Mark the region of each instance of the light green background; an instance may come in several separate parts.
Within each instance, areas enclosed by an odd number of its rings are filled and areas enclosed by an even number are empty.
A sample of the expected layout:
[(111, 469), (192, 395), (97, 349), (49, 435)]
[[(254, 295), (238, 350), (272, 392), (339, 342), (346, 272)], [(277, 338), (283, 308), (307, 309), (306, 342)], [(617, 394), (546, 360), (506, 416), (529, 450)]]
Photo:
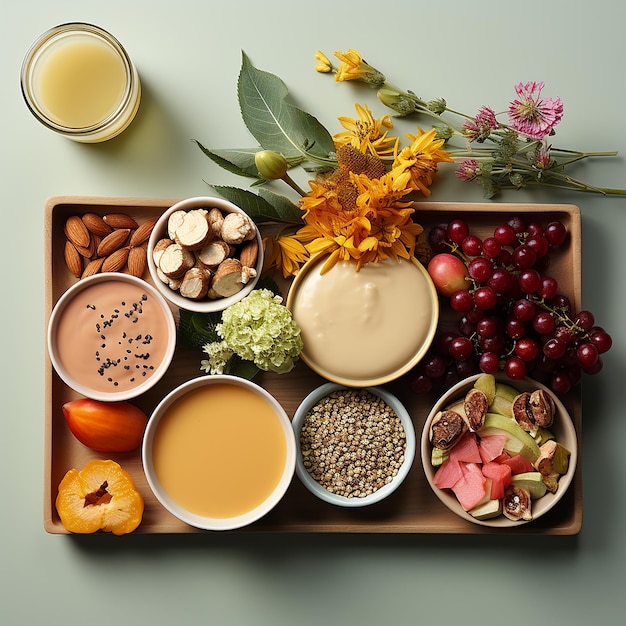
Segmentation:
[[(368, 102), (378, 116), (383, 113), (371, 94), (314, 73), (314, 52), (355, 48), (397, 82), (427, 98), (444, 97), (452, 107), (471, 113), (485, 102), (504, 109), (518, 81), (545, 80), (547, 95), (561, 96), (566, 114), (557, 132), (560, 146), (592, 150), (616, 149), (626, 154), (626, 91), (623, 72), (625, 7), (611, 0), (424, 2), (415, 1), (355, 2), (320, 0), (314, 2), (153, 0), (96, 2), (25, 0), (3, 4), (0, 22), (1, 164), (2, 232), (0, 251), (4, 302), (1, 314), (1, 431), (0, 625), (209, 624), (265, 625), (360, 624), (621, 624), (626, 610), (626, 454), (626, 418), (624, 414), (626, 199), (554, 192), (511, 192), (499, 200), (574, 203), (583, 207), (583, 302), (615, 336), (602, 375), (584, 380), (583, 439), (584, 521), (578, 537), (236, 535), (93, 537), (48, 536), (42, 529), (44, 323), (43, 318), (43, 208), (46, 197), (58, 194), (175, 197), (202, 195), (208, 191), (205, 181), (223, 184), (236, 182), (204, 158), (191, 141), (193, 137), (214, 148), (253, 145), (239, 117), (235, 89), (242, 48), (258, 67), (281, 75), (296, 101), (336, 132), (338, 115), (352, 115), (354, 101)], [(32, 40), (57, 22), (89, 20), (111, 30), (126, 46), (139, 68), (145, 92), (138, 119), (122, 137), (103, 145), (85, 146), (66, 141), (38, 125), (21, 100), (18, 77), (21, 61)], [(625, 164), (621, 157), (583, 166), (576, 172), (598, 185), (626, 187)], [(479, 190), (445, 175), (435, 185), (432, 200), (482, 201)]]

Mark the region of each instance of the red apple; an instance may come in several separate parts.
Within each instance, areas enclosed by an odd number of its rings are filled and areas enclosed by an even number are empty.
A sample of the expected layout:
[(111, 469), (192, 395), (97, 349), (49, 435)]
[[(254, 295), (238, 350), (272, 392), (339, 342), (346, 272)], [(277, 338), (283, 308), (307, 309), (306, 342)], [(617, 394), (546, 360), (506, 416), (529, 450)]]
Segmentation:
[(427, 268), (428, 272), (432, 279), (438, 292), (445, 297), (449, 297), (457, 291), (470, 289), (471, 283), (468, 279), (468, 273), (466, 265), (457, 257), (449, 253), (439, 253), (432, 257)]

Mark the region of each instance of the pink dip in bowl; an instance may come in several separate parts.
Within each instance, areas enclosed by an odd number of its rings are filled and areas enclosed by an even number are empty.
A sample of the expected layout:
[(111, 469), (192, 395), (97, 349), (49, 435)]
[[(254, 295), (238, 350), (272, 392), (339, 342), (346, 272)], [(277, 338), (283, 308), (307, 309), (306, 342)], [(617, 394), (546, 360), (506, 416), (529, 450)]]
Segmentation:
[(105, 273), (81, 280), (66, 292), (53, 309), (48, 329), (48, 349), (53, 366), (65, 383), (79, 393), (90, 398), (107, 401), (117, 401), (135, 397), (156, 384), (171, 363), (175, 345), (175, 325), (172, 313), (164, 299), (153, 287), (144, 281), (125, 274)]

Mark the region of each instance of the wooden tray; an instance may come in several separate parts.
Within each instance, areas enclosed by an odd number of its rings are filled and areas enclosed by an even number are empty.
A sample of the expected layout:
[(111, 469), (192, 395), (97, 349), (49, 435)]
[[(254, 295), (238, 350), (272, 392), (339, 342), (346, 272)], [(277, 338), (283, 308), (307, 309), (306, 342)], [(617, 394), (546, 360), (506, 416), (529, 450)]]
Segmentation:
[[(456, 533), (460, 534), (509, 533), (566, 535), (578, 534), (582, 524), (581, 419), (580, 388), (561, 398), (572, 415), (579, 437), (579, 461), (574, 480), (568, 492), (554, 510), (535, 521), (512, 529), (491, 529), (462, 520), (447, 509), (432, 492), (427, 482), (418, 455), (408, 477), (396, 492), (381, 503), (359, 509), (343, 509), (322, 502), (306, 490), (295, 476), (282, 502), (262, 520), (238, 532), (419, 533)], [(521, 214), (545, 223), (553, 219), (563, 220), (571, 234), (569, 246), (552, 255), (550, 271), (577, 308), (581, 303), (581, 229), (579, 208), (571, 205), (434, 203), (416, 203), (417, 221), (427, 228), (462, 215), (477, 233), (484, 235), (507, 216)], [(178, 200), (170, 199), (75, 197), (51, 197), (45, 205), (45, 295), (46, 329), (52, 307), (67, 288), (77, 280), (66, 269), (63, 259), (64, 238), (63, 225), (71, 214), (123, 212), (141, 220), (158, 215)], [(48, 533), (63, 534), (67, 532), (61, 523), (54, 505), (58, 484), (67, 470), (73, 467), (80, 469), (90, 459), (104, 457), (80, 444), (67, 428), (61, 409), (63, 403), (78, 397), (57, 377), (47, 357), (45, 369), (45, 449), (44, 528)], [(152, 494), (144, 475), (139, 451), (132, 453), (108, 455), (130, 472), (145, 500), (145, 516), (136, 533), (195, 533), (202, 532), (179, 521), (165, 510)], [(292, 372), (281, 376), (263, 373), (254, 380), (269, 390), (280, 402), (290, 417), (306, 394), (324, 381), (300, 362)], [(178, 348), (169, 372), (155, 388), (134, 402), (149, 414), (164, 395), (184, 381), (202, 374), (199, 367), (203, 354)], [(436, 397), (414, 395), (401, 380), (387, 386), (404, 402), (413, 419), (418, 440), (426, 417)]]

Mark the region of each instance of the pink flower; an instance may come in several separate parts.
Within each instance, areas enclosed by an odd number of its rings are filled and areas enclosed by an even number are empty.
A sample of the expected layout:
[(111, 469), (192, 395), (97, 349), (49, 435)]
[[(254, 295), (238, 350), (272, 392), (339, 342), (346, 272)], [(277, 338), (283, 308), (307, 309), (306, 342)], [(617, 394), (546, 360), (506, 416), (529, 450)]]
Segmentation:
[(555, 126), (561, 121), (563, 114), (563, 104), (559, 98), (541, 98), (541, 92), (544, 86), (544, 82), (529, 82), (525, 84), (520, 83), (514, 88), (519, 98), (512, 101), (509, 106), (509, 118), (511, 126), (519, 133), (535, 140), (540, 140), (550, 134)]
[(544, 145), (539, 148), (536, 153), (535, 158), (535, 162), (536, 166), (540, 169), (546, 169), (550, 167), (551, 161), (550, 148)]
[(474, 119), (466, 120), (463, 125), (466, 135), (470, 141), (483, 141), (488, 138), (492, 131), (498, 127), (498, 123), (496, 119), (496, 114), (490, 107), (483, 105)]
[(496, 114), (489, 106), (483, 105), (476, 116), (476, 123), (480, 126), (485, 126), (495, 130), (498, 126), (498, 123), (496, 119)]
[(479, 164), (477, 160), (473, 159), (464, 159), (459, 165), (456, 171), (456, 176), (465, 181), (470, 181), (476, 178), (478, 174)]

